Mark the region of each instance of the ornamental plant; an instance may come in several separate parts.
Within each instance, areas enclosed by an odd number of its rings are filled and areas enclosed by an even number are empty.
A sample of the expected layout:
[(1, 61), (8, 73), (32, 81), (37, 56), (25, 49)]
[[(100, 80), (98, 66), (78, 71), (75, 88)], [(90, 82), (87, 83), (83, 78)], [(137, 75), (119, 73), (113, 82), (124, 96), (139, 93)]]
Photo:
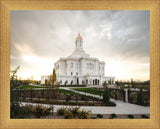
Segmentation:
[(116, 118), (118, 116), (114, 113), (110, 115), (112, 116), (110, 117)]
[(76, 118), (78, 115), (80, 111), (80, 107), (74, 107), (67, 109), (72, 113), (74, 118)]
[(134, 116), (130, 114), (126, 116), (130, 119), (134, 119)]
[(33, 114), (35, 114), (37, 118), (42, 118), (42, 116), (49, 115), (49, 114), (52, 109), (53, 108), (48, 107), (50, 108), (46, 107), (45, 107), (41, 105), (37, 105), (35, 106), (34, 106), (32, 110)]
[(67, 108), (65, 107), (66, 108), (61, 108), (57, 110), (58, 115), (63, 115), (64, 117), (64, 119), (71, 119), (75, 118), (84, 119), (89, 119), (89, 115), (91, 114), (91, 111), (87, 111), (83, 109), (84, 110), (80, 110), (80, 107), (74, 107), (70, 108), (72, 107)]
[(57, 110), (58, 115), (62, 116), (62, 114), (63, 116), (66, 111), (68, 109), (65, 107), (63, 107)]
[(83, 110), (80, 111), (78, 117), (80, 119), (89, 119), (90, 117), (89, 116), (91, 113), (91, 111), (87, 111), (83, 109)]
[(64, 113), (64, 119), (73, 119), (73, 114), (68, 110), (67, 109)]
[(97, 114), (97, 118), (103, 118), (103, 115), (101, 114)]

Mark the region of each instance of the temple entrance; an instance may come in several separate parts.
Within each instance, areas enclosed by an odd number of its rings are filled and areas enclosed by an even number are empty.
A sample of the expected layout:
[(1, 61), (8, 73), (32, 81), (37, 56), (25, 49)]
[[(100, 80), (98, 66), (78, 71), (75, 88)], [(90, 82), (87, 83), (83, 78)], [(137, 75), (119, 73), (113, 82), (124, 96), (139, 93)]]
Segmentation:
[(86, 81), (86, 84), (88, 84), (88, 78)]

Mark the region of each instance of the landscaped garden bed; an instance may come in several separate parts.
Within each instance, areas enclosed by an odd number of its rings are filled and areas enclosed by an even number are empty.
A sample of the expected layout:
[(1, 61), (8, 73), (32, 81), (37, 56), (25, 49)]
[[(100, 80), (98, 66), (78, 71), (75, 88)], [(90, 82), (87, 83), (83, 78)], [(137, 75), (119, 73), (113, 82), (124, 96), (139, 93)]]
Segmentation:
[(38, 88), (45, 88), (45, 86), (40, 86), (28, 85), (23, 85), (18, 88), (25, 89)]
[(102, 95), (103, 93), (104, 92), (95, 88), (73, 88), (73, 90), (79, 91), (92, 94), (97, 95)]
[(55, 106), (48, 106), (38, 105), (26, 104), (27, 105), (23, 105), (19, 106), (19, 110), (17, 110), (22, 112), (18, 112), (16, 113), (20, 113), (24, 112), (21, 115), (16, 117), (16, 119), (23, 118), (23, 119), (27, 118), (36, 119), (149, 119), (150, 117), (150, 115), (148, 114), (114, 114), (116, 113), (108, 114), (91, 114), (93, 113), (89, 110), (85, 110), (78, 106), (70, 107), (62, 107), (56, 110), (55, 112), (54, 107)]
[(106, 104), (105, 104), (101, 101), (95, 102), (97, 101), (92, 102), (94, 101), (77, 101), (79, 102), (74, 101), (70, 101), (66, 102), (65, 100), (57, 101), (59, 100), (52, 100), (54, 101), (50, 100), (40, 100), (26, 99), (28, 100), (22, 100), (21, 102), (37, 103), (44, 104), (48, 104), (61, 105), (65, 105), (80, 106), (115, 106), (117, 105), (113, 102), (110, 102)]

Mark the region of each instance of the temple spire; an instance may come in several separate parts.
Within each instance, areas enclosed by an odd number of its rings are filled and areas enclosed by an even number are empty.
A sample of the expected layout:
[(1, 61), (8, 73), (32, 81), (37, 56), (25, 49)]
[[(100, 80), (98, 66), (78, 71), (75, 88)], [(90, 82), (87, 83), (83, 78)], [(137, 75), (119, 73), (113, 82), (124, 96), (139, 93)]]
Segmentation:
[(79, 32), (75, 42), (76, 48), (78, 50), (83, 50), (83, 40), (81, 35), (80, 34)]
[(76, 39), (76, 40), (79, 39), (83, 40), (79, 32), (78, 35)]

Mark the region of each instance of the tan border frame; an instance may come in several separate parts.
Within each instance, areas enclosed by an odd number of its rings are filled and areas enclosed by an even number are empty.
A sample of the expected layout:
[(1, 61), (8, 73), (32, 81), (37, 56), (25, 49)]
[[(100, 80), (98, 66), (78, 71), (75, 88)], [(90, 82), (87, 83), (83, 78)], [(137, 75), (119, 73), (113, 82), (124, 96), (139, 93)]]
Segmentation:
[[(159, 39), (160, 33), (160, 1), (158, 0), (114, 0), (99, 0), (101, 1), (95, 0), (90, 0), (85, 1), (81, 0), (71, 0), (67, 1), (61, 0), (63, 1), (57, 0), (0, 0), (0, 33), (1, 37), (0, 46), (0, 125), (1, 129), (12, 128), (16, 129), (31, 128), (37, 129), (44, 128), (88, 128), (94, 129), (95, 128), (109, 128), (120, 129), (137, 128), (146, 129), (150, 128), (155, 129), (159, 129), (160, 127), (160, 79), (160, 37)], [(10, 73), (10, 10), (150, 10), (150, 67), (151, 89), (151, 105), (150, 109), (151, 119), (109, 119), (101, 120), (103, 119), (95, 120), (92, 119), (88, 120), (75, 120), (77, 119), (69, 120), (47, 119), (10, 119), (10, 77), (9, 79)]]

